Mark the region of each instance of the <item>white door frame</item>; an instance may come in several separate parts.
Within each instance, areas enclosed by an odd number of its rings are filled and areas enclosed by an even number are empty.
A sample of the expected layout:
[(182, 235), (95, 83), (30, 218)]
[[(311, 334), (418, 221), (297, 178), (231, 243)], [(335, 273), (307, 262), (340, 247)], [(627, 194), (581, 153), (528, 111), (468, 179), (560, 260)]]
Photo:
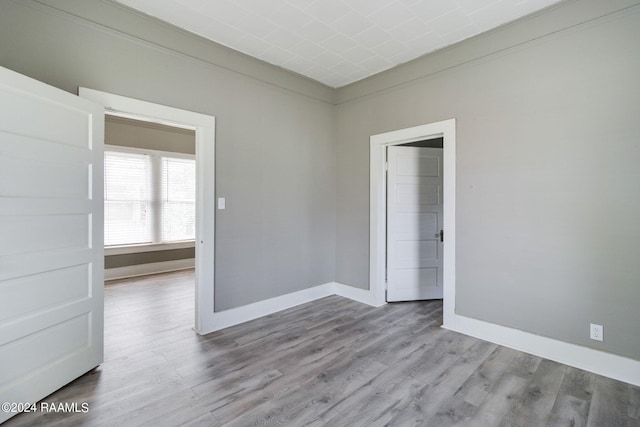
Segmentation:
[(444, 234), (443, 301), (443, 325), (446, 329), (454, 319), (455, 311), (455, 172), (456, 161), (455, 157), (456, 151), (455, 118), (442, 121), (370, 136), (370, 262), (369, 289), (377, 306), (386, 303), (385, 288), (386, 248), (386, 155), (385, 151), (387, 146), (404, 144), (434, 138), (443, 137), (444, 194), (443, 213)]
[(215, 242), (214, 238), (215, 226), (215, 117), (211, 116), (94, 90), (80, 87), (79, 96), (93, 101), (103, 106), (108, 114), (195, 130), (196, 148), (196, 168), (197, 172), (196, 183), (196, 273), (195, 296), (195, 329), (200, 335), (209, 332), (207, 325), (211, 324), (214, 314), (214, 254)]

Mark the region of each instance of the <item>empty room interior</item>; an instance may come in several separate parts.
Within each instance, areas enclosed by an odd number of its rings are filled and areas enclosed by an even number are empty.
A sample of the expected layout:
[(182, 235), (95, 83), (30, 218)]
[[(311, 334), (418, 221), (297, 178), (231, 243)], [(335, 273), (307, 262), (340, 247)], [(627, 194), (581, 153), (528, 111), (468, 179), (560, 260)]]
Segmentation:
[(640, 426), (640, 0), (276, 0), (0, 0), (0, 422), (4, 426), (65, 425), (592, 426)]

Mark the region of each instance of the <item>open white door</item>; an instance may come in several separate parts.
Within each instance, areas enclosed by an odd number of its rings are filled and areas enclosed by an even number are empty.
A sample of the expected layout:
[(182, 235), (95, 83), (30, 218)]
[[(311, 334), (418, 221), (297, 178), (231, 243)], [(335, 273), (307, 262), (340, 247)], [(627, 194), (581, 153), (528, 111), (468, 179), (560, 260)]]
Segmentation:
[[(36, 402), (100, 364), (103, 357), (103, 155), (104, 121), (103, 108), (86, 100), (0, 67), (0, 402)], [(0, 423), (13, 416), (15, 412), (0, 412)]]
[(387, 219), (387, 301), (401, 301), (443, 298), (443, 244), (441, 240), (441, 232), (443, 225), (443, 150), (438, 148), (391, 146), (388, 149)]

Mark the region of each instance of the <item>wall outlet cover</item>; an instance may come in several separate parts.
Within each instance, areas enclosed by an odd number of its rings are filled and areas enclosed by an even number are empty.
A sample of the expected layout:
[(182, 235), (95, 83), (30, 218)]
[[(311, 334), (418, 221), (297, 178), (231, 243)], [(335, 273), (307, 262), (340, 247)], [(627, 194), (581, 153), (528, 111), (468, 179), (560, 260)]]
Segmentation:
[(599, 341), (603, 341), (603, 326), (601, 325), (591, 323), (590, 326), (590, 338), (593, 340)]

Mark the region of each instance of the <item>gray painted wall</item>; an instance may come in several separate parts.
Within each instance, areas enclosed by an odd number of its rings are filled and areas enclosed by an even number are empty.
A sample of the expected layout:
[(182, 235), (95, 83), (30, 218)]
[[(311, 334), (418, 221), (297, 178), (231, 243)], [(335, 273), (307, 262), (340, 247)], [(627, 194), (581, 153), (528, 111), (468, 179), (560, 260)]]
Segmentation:
[[(640, 359), (640, 215), (640, 9), (637, 1), (583, 1), (562, 3), (559, 7), (337, 91), (338, 166), (336, 280), (360, 288), (368, 288), (369, 174), (369, 135), (452, 118), (457, 120), (456, 313), (633, 358)], [(589, 322), (604, 324), (604, 344), (589, 340)]]
[[(225, 309), (334, 280), (365, 289), (368, 285), (369, 135), (455, 117), (457, 121), (457, 313), (640, 359), (640, 321), (639, 252), (640, 112), (640, 49), (640, 16), (636, 0), (575, 0), (336, 91), (105, 2), (80, 0), (0, 1), (0, 64), (74, 93), (79, 85), (217, 116), (217, 194), (227, 198), (228, 209), (217, 215), (216, 309)], [(598, 344), (588, 339), (588, 322), (605, 324), (605, 343)]]
[(168, 126), (120, 117), (105, 115), (105, 144), (180, 153), (195, 155), (195, 131), (191, 130)]
[(182, 248), (180, 249), (171, 249), (167, 250), (143, 252), (130, 254), (123, 254), (107, 256), (105, 258), (105, 269), (124, 267), (151, 263), (162, 262), (186, 259), (191, 259), (195, 258), (195, 248)]
[(216, 311), (234, 307), (333, 281), (334, 277), (335, 219), (335, 148), (333, 130), (332, 90), (318, 83), (284, 71), (107, 2), (92, 0), (49, 0), (41, 2), (9, 0), (0, 2), (0, 65), (73, 93), (82, 86), (216, 116), (216, 191), (227, 199), (227, 208), (216, 215)]

